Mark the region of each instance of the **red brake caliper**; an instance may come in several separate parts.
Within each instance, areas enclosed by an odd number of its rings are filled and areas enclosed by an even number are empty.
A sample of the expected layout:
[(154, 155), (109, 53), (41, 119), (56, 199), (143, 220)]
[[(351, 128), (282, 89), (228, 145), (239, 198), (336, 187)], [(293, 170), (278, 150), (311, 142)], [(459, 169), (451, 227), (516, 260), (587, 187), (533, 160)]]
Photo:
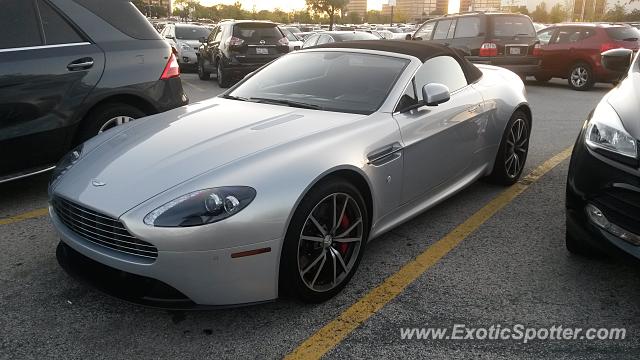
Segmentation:
[[(340, 223), (340, 227), (343, 231), (347, 230), (350, 225), (350, 221), (346, 213), (345, 213)], [(346, 255), (348, 248), (348, 243), (340, 243), (338, 247), (338, 249), (343, 256)]]

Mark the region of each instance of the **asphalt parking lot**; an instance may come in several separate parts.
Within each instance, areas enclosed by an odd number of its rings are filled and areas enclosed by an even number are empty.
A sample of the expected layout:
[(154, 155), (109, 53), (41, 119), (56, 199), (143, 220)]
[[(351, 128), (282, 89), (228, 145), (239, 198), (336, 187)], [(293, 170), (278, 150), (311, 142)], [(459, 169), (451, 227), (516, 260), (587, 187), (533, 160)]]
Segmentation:
[[(424, 273), (351, 332), (341, 335), (337, 345), (326, 353), (327, 358), (534, 358), (636, 358), (640, 352), (640, 269), (637, 264), (610, 259), (587, 259), (568, 254), (564, 247), (564, 192), (568, 163), (565, 159), (509, 202)], [(310, 338), (311, 346), (323, 340), (313, 335), (417, 256), (428, 250), (505, 190), (481, 181), (444, 203), (370, 243), (356, 276), (341, 294), (323, 304), (309, 305), (286, 299), (258, 306), (212, 311), (168, 311), (139, 307), (107, 296), (70, 278), (57, 264), (55, 250), (58, 240), (52, 226), (40, 209), (46, 206), (47, 175), (0, 185), (0, 332), (0, 358), (247, 358), (277, 358), (289, 354)], [(535, 118), (526, 174), (572, 145), (587, 114), (611, 86), (602, 84), (587, 93), (568, 90), (565, 81), (556, 80), (542, 86), (528, 81), (527, 89)], [(427, 327), (451, 328), (456, 324), (479, 327), (524, 325), (528, 327), (626, 328), (626, 340), (535, 340), (526, 344), (511, 340), (401, 340), (400, 328)], [(221, 93), (214, 81), (200, 82), (195, 74), (183, 74), (184, 87), (193, 102)], [(339, 324), (336, 331), (349, 327)]]

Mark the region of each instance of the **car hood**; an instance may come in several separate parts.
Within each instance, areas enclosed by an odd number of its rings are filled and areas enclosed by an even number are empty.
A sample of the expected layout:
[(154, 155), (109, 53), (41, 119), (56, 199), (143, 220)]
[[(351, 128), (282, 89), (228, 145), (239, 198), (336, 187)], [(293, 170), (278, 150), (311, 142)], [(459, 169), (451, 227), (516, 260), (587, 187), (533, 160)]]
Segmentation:
[[(615, 109), (628, 133), (640, 141), (640, 117), (637, 115), (640, 114), (640, 102), (636, 101), (640, 98), (640, 72), (633, 71), (615, 88), (608, 94), (606, 100)], [(638, 64), (633, 65), (638, 67)]]
[(54, 193), (93, 208), (113, 217), (118, 217), (130, 209), (162, 192), (197, 176), (278, 146), (350, 123), (365, 116), (312, 110), (215, 98), (132, 122), (123, 130), (111, 130), (92, 140), (91, 144), (100, 143), (85, 151), (78, 163), (71, 168), (54, 189)]

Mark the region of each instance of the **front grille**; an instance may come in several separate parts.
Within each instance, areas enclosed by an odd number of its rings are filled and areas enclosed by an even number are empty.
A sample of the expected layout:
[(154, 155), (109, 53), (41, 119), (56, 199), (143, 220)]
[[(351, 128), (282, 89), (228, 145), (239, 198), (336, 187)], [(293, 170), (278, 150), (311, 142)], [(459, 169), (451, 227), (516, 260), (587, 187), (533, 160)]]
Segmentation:
[(121, 222), (110, 217), (59, 197), (55, 197), (52, 201), (52, 205), (55, 212), (59, 219), (71, 230), (84, 239), (95, 244), (117, 251), (131, 255), (153, 259), (157, 258), (158, 252), (156, 247), (131, 235)]
[(633, 191), (620, 188), (611, 188), (606, 190), (601, 194), (593, 199), (596, 206), (600, 207), (608, 219), (613, 223), (623, 228), (636, 234), (640, 234), (640, 193)]

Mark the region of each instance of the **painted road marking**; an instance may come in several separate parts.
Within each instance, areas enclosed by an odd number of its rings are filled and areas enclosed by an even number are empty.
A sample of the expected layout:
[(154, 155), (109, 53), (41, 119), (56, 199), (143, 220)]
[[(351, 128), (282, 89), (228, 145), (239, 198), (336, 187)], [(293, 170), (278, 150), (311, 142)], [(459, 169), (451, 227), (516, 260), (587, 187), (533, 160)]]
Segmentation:
[(19, 222), (26, 220), (31, 219), (42, 217), (48, 214), (48, 208), (42, 208), (34, 210), (28, 212), (17, 215), (10, 217), (4, 218), (0, 218), (0, 225), (6, 225)]
[(474, 232), (483, 224), (522, 193), (530, 186), (565, 160), (571, 155), (572, 148), (568, 148), (545, 162), (516, 184), (504, 191), (448, 234), (428, 248), (414, 259), (406, 264), (399, 270), (390, 276), (381, 284), (368, 293), (330, 322), (316, 332), (285, 357), (285, 359), (318, 359), (343, 341), (347, 336), (401, 293), (408, 286), (457, 246), (468, 236)]

